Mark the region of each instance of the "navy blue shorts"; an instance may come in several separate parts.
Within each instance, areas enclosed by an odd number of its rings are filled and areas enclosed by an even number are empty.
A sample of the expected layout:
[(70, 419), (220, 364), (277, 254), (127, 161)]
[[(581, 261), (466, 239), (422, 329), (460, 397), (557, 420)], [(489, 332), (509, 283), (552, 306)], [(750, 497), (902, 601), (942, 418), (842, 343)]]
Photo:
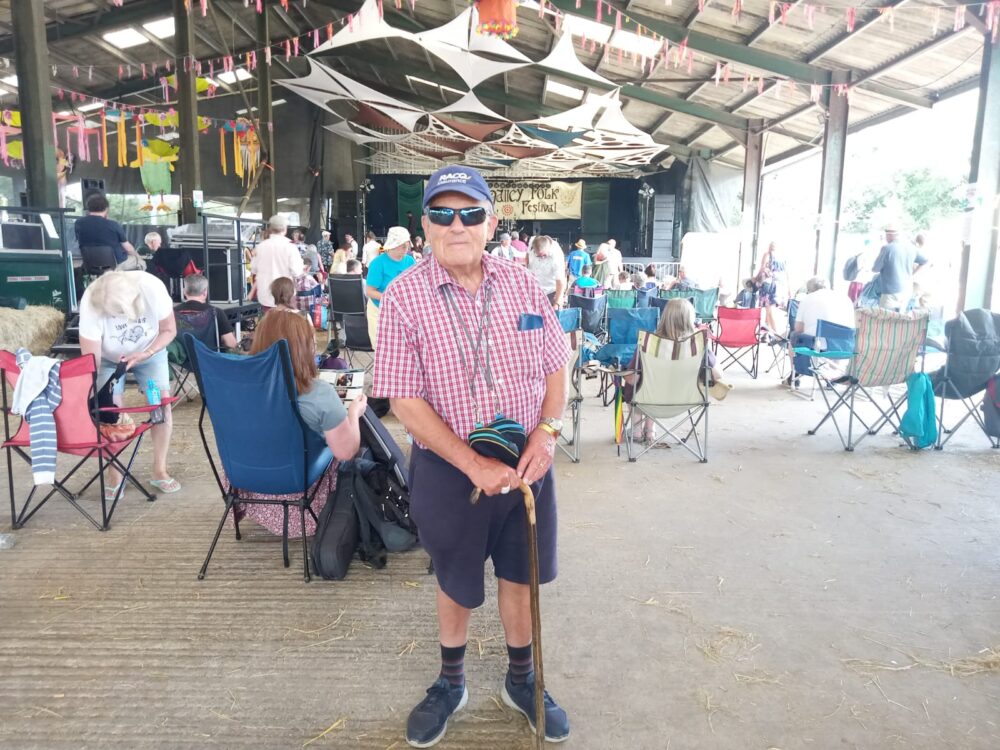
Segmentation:
[[(409, 474), (411, 514), (418, 528), (422, 545), (431, 557), (440, 588), (456, 603), (470, 609), (482, 606), (485, 596), (484, 583), (485, 561), (492, 557), (495, 576), (517, 583), (528, 584), (529, 572), (526, 520), (522, 494), (515, 488), (505, 495), (483, 496), (475, 506), (468, 501), (474, 487), (465, 474), (432, 452), (414, 445), (411, 453)], [(536, 497), (536, 512), (540, 581), (545, 584), (555, 579), (557, 571), (556, 554), (557, 520), (553, 473), (551, 467), (548, 473), (532, 487)]]

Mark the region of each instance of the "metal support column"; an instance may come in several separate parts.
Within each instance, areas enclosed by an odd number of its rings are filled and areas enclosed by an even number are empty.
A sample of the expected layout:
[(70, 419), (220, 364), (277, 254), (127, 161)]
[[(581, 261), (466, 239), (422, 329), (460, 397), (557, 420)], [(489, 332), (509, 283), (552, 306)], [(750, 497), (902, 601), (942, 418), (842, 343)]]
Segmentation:
[[(848, 96), (837, 93), (832, 86), (824, 90), (823, 101), (826, 118), (824, 130), (817, 238), (814, 274), (824, 276), (832, 283), (836, 274), (834, 266), (841, 208), (843, 175), (845, 159), (849, 108)], [(850, 73), (838, 71), (833, 74), (833, 84), (848, 84)]]
[(1000, 240), (1000, 125), (1000, 41), (993, 42), (987, 32), (984, 41), (977, 116), (969, 181), (970, 204), (968, 208), (967, 225), (968, 229), (963, 244), (958, 310), (992, 306), (998, 244)]
[(12, 0), (11, 11), (18, 89), (19, 106), (22, 120), (22, 135), (28, 199), (28, 205), (49, 208), (59, 206), (59, 196), (52, 116), (50, 71), (46, 35), (46, 18), (42, 3), (32, 0)]
[(185, 0), (172, 0), (175, 23), (175, 66), (177, 82), (179, 129), (179, 174), (181, 201), (180, 214), (181, 223), (194, 223), (198, 220), (193, 198), (193, 191), (201, 189), (197, 110), (197, 76), (192, 64), (195, 60), (194, 12), (185, 8)]
[(754, 120), (746, 131), (743, 143), (745, 151), (744, 176), (742, 198), (741, 241), (739, 259), (739, 281), (751, 274), (756, 263), (760, 217), (760, 202), (763, 159), (763, 133), (761, 120)]
[[(265, 220), (277, 212), (275, 181), (275, 159), (272, 112), (271, 67), (266, 64), (260, 64), (256, 67), (258, 107), (256, 123), (258, 127), (261, 147), (261, 173), (260, 180), (262, 213)], [(257, 14), (256, 21), (257, 47), (262, 50), (270, 46), (269, 19), (270, 13), (268, 4), (264, 3), (263, 12)]]

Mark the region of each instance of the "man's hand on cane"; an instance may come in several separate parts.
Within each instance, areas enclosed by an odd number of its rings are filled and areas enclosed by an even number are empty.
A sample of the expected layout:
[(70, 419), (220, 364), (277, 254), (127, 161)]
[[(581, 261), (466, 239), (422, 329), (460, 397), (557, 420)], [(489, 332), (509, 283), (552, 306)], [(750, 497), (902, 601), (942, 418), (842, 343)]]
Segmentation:
[(475, 486), (487, 495), (505, 494), (513, 489), (517, 489), (520, 485), (520, 478), (514, 470), (498, 460), (479, 455), (474, 458), (473, 464), (468, 474), (469, 478)]
[(556, 446), (556, 438), (551, 434), (540, 428), (536, 428), (529, 436), (519, 461), (516, 474), (526, 483), (530, 485), (542, 478), (546, 473), (551, 465), (554, 457)]

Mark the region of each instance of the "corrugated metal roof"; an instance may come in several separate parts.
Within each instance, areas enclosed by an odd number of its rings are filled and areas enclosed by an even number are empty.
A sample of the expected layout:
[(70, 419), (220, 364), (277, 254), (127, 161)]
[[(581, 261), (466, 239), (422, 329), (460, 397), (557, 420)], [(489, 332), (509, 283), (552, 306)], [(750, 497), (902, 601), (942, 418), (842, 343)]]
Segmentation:
[[(693, 60), (666, 66), (610, 48), (575, 43), (578, 56), (587, 67), (615, 83), (635, 86), (652, 93), (653, 103), (622, 92), (626, 117), (665, 144), (705, 150), (731, 164), (743, 148), (714, 114), (739, 116), (772, 133), (765, 145), (765, 158), (774, 161), (790, 151), (821, 144), (822, 114), (806, 82), (785, 80), (787, 73), (767, 67), (783, 61), (825, 75), (830, 71), (849, 71), (858, 83), (851, 91), (850, 126), (856, 129), (873, 120), (933, 102), (976, 85), (984, 36), (972, 17), (964, 29), (954, 30), (954, 6), (931, 7), (906, 0), (864, 0), (858, 7), (853, 31), (849, 30), (844, 7), (811, 6), (802, 0), (779, 4), (764, 0), (743, 0), (739, 14), (727, 0), (680, 0), (635, 0), (614, 6), (626, 15), (633, 13), (692, 36)], [(173, 38), (118, 50), (101, 38), (121, 18), (130, 26), (169, 14), (170, 4), (152, 0), (128, 0), (117, 10), (102, 0), (47, 0), (44, 7), (53, 27), (48, 50), (57, 69), (54, 86), (148, 105), (157, 102), (160, 86), (154, 81), (118, 81), (118, 65), (165, 60)], [(454, 77), (446, 64), (424, 53), (411, 42), (371, 42), (341, 51), (334, 59), (337, 66), (364, 83), (404, 99), (420, 97), (406, 77), (407, 73), (444, 82)], [(256, 47), (254, 3), (216, 0), (218, 29), (212, 19), (198, 19), (196, 53), (202, 60)], [(546, 72), (533, 66), (484, 82), (477, 90), (486, 105), (501, 109), (505, 103), (520, 116), (574, 106), (571, 100), (543, 95)], [(361, 7), (359, 0), (293, 0), (287, 12), (276, 10), (270, 24), (275, 43), (339, 19)], [(455, 0), (423, 0), (398, 10), (385, 2), (385, 18), (391, 25), (413, 31), (444, 25), (468, 6)], [(522, 6), (517, 14), (521, 32), (511, 43), (534, 61), (542, 59), (553, 47), (557, 23), (552, 13)], [(0, 45), (10, 47), (10, 2), (0, 2)], [(593, 20), (593, 1), (576, 4), (556, 1), (566, 12)], [(277, 78), (303, 70), (301, 61), (277, 56)], [(718, 65), (729, 64), (729, 82), (714, 80)], [(604, 8), (602, 22), (613, 29), (617, 13)], [(577, 88), (589, 88), (585, 83), (550, 74)], [(71, 65), (88, 66), (87, 75), (72, 75)], [(757, 89), (760, 76), (766, 77), (761, 94)]]

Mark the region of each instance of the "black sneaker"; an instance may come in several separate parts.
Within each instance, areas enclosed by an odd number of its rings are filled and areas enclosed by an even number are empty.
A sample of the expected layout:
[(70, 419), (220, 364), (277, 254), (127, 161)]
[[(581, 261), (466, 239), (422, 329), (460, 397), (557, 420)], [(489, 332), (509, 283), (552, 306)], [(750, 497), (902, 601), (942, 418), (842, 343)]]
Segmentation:
[[(534, 672), (530, 674), (526, 682), (514, 684), (511, 675), (508, 671), (502, 691), (502, 698), (504, 703), (522, 714), (527, 718), (532, 732), (536, 732), (535, 723), (535, 710), (534, 703), (535, 687)], [(569, 737), (570, 729), (567, 714), (551, 697), (546, 690), (544, 696), (545, 724), (545, 741), (555, 743), (564, 741)]]
[(452, 687), (445, 678), (439, 677), (427, 691), (427, 695), (410, 713), (407, 726), (406, 739), (410, 746), (420, 748), (428, 748), (438, 743), (446, 733), (449, 718), (464, 707), (468, 700), (468, 691), (464, 684), (460, 687)]

